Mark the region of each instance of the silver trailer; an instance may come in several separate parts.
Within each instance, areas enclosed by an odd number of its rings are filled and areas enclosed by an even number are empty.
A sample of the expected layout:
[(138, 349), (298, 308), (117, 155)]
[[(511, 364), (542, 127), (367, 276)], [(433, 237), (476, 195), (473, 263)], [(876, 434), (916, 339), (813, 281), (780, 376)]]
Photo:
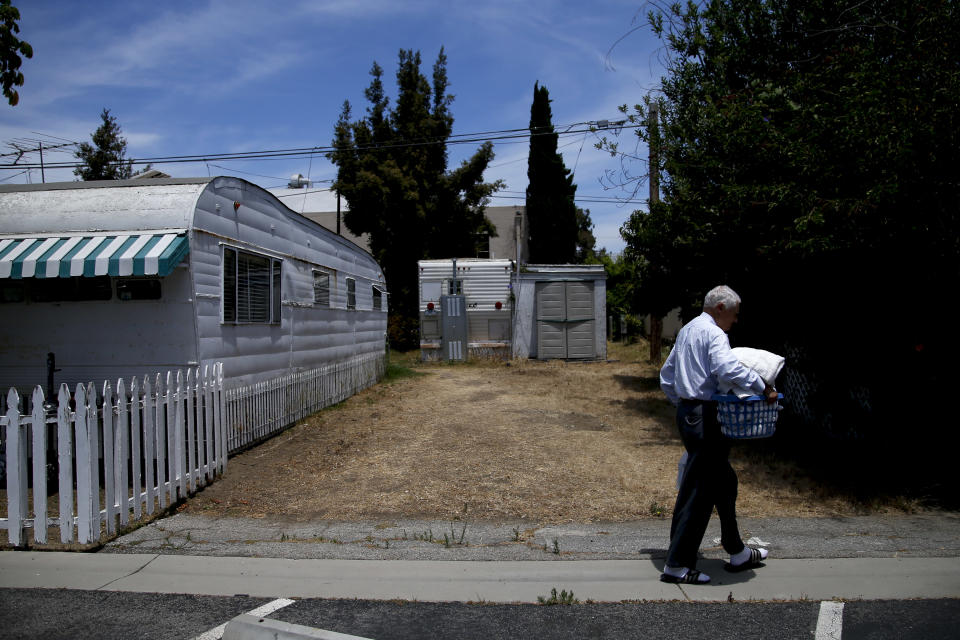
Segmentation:
[(371, 254), (295, 212), (260, 187), (233, 177), (198, 178), (1, 186), (0, 195), (0, 388), (46, 386), (49, 374), (55, 373), (55, 385), (107, 380), (223, 362), (224, 377), (233, 384), (247, 384), (368, 354), (384, 353), (387, 321), (387, 293), (383, 272)]
[(419, 304), (421, 339), (421, 358), (426, 361), (441, 360), (460, 360), (469, 357), (510, 358), (512, 310), (511, 274), (515, 264), (509, 259), (464, 259), (424, 260), (418, 262), (420, 295)]

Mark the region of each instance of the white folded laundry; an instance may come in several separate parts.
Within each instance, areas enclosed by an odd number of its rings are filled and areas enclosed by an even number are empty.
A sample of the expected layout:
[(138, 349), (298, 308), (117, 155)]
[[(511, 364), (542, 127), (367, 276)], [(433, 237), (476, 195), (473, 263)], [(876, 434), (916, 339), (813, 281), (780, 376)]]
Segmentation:
[[(785, 364), (785, 358), (768, 351), (745, 347), (738, 347), (731, 350), (741, 363), (757, 372), (766, 383), (773, 387), (776, 379)], [(741, 398), (757, 394), (752, 390), (721, 383), (719, 391), (722, 395), (732, 393)]]

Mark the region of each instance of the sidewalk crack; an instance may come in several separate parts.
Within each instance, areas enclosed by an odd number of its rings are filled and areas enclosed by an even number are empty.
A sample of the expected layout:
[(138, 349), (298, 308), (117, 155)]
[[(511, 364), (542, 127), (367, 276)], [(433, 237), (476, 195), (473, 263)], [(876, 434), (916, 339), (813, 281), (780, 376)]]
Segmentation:
[(112, 580), (97, 588), (96, 590), (105, 590), (111, 585), (119, 581), (130, 577), (140, 572), (159, 557), (160, 557), (160, 554), (156, 554), (149, 559), (142, 565), (133, 571), (125, 575)]

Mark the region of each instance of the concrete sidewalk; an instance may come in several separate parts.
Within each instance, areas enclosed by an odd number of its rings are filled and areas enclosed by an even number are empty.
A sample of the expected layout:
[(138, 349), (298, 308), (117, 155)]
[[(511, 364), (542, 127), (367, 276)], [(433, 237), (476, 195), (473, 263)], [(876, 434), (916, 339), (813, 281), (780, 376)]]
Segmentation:
[[(100, 553), (264, 557), (291, 559), (500, 561), (647, 560), (665, 557), (671, 520), (662, 517), (624, 523), (569, 524), (542, 526), (527, 521), (501, 522), (402, 520), (358, 522), (300, 521), (287, 518), (214, 518), (188, 513), (179, 513), (144, 526), (107, 544)], [(901, 516), (874, 516), (831, 518), (739, 518), (741, 533), (748, 544), (769, 548), (774, 559), (960, 557), (960, 514), (942, 513)], [(726, 559), (719, 545), (720, 531), (718, 518), (712, 518), (700, 549), (704, 558)]]
[(669, 519), (653, 519), (629, 523), (574, 524), (537, 527), (529, 523), (438, 522), (434, 521), (360, 522), (218, 519), (180, 513), (154, 522), (107, 544), (99, 553), (0, 551), (0, 587), (45, 588), (267, 597), (390, 599), (447, 602), (534, 602), (554, 589), (572, 591), (580, 601), (669, 600), (740, 601), (855, 599), (960, 598), (960, 514), (941, 513), (907, 516), (741, 519), (740, 526), (747, 543), (768, 547), (772, 553), (764, 568), (733, 575), (724, 571), (717, 519), (712, 519), (703, 543), (699, 568), (714, 579), (706, 586), (671, 585), (659, 582), (669, 531)]
[(64, 588), (69, 589), (266, 597), (391, 599), (446, 602), (531, 603), (555, 589), (572, 591), (580, 601), (615, 602), (626, 600), (764, 601), (789, 600), (960, 598), (960, 558), (870, 558), (770, 559), (765, 567), (737, 574), (725, 573), (720, 559), (703, 559), (699, 568), (715, 578), (711, 586), (668, 585), (658, 581), (662, 560), (589, 560), (558, 562), (526, 561), (461, 561), (327, 560), (139, 554), (83, 554), (56, 552), (0, 552), (0, 588)]

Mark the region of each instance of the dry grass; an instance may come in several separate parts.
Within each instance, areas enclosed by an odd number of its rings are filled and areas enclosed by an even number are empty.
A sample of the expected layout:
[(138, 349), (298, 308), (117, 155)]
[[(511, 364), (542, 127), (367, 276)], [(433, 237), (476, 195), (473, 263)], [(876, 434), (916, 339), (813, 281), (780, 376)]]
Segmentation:
[[(627, 521), (668, 513), (674, 504), (676, 464), (683, 450), (673, 424), (673, 411), (658, 388), (657, 368), (647, 361), (645, 343), (631, 346), (611, 345), (610, 362), (580, 363), (522, 361), (461, 364), (408, 364), (415, 374), (381, 384), (313, 416), (275, 438), (230, 460), (226, 477), (187, 502), (185, 510), (214, 515), (303, 519), (366, 520), (407, 517), (446, 519), (463, 515), (465, 508), (471, 519), (493, 520), (524, 519), (541, 524), (570, 522)], [(864, 511), (860, 503), (828, 491), (789, 463), (777, 461), (772, 455), (753, 453), (749, 444), (737, 447), (731, 461), (740, 473), (740, 515), (757, 517), (850, 515)]]

